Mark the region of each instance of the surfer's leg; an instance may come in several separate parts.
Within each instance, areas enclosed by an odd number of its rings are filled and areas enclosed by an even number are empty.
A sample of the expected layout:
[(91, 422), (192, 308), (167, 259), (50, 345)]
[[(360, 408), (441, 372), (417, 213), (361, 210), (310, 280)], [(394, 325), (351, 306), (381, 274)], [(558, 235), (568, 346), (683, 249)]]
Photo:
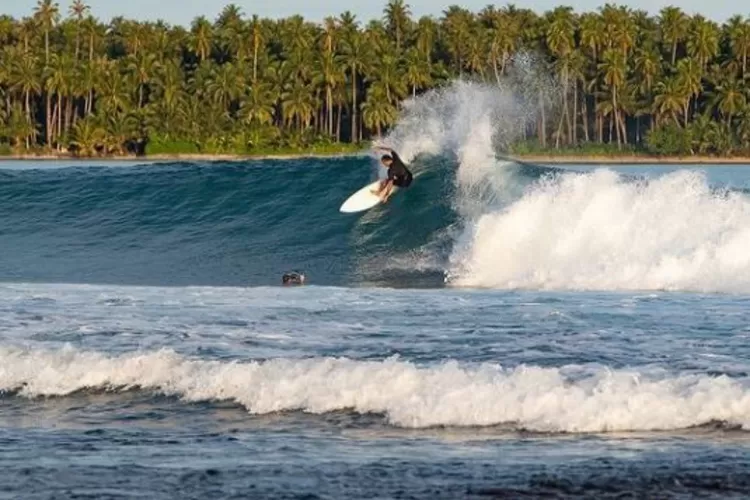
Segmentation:
[(381, 199), (383, 203), (385, 203), (393, 192), (394, 184), (390, 181), (385, 189), (385, 192), (381, 195)]
[(389, 179), (385, 178), (387, 179), (382, 180), (378, 186), (378, 187), (370, 191), (375, 195), (379, 195), (383, 192), (386, 187), (386, 186), (389, 181)]

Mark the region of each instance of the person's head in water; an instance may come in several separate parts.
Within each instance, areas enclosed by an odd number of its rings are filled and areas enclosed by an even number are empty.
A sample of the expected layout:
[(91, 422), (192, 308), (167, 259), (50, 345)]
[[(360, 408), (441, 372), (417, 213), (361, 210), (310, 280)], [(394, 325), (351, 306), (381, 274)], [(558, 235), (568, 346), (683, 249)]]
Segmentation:
[(295, 271), (286, 273), (282, 276), (282, 284), (287, 286), (292, 285), (303, 285), (305, 281), (305, 275), (300, 272)]
[(381, 162), (384, 166), (388, 167), (392, 164), (393, 160), (392, 156), (386, 154), (386, 155), (381, 156)]

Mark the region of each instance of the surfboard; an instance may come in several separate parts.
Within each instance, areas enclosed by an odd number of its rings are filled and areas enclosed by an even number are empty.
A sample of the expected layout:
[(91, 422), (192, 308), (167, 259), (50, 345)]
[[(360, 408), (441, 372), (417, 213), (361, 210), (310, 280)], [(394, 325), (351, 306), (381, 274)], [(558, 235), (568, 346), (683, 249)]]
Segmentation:
[(340, 212), (345, 213), (353, 213), (363, 211), (371, 208), (381, 202), (380, 197), (372, 193), (379, 187), (380, 180), (379, 180), (365, 186), (354, 193), (346, 199), (340, 208)]
[[(353, 213), (367, 210), (381, 203), (381, 198), (372, 192), (377, 190), (380, 180), (378, 180), (362, 188), (354, 193), (341, 205), (340, 212), (347, 213)], [(398, 190), (398, 187), (394, 187), (393, 194)]]

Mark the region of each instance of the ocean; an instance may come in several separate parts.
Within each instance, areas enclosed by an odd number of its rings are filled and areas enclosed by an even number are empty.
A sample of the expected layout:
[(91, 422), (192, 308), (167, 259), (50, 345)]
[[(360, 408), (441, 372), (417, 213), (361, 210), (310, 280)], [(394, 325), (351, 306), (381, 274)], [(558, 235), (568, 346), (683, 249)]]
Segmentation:
[[(4, 161), (0, 168), (0, 498), (421, 498), (744, 498), (750, 490), (750, 166), (553, 166), (521, 164), (496, 153), (498, 126), (479, 112), (493, 96), (467, 87), (410, 109), (388, 138), (416, 172), (414, 184), (384, 205), (361, 214), (339, 214), (340, 203), (379, 174), (375, 155), (225, 162)], [(281, 275), (294, 269), (307, 274), (305, 287), (281, 287)]]

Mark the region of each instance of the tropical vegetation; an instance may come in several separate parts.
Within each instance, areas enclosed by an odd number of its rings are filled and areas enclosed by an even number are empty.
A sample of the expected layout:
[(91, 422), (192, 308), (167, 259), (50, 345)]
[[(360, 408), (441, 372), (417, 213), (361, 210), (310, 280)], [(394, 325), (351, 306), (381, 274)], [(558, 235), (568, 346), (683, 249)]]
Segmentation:
[(460, 77), (500, 85), (520, 53), (531, 54), (558, 83), (553, 99), (542, 86), (525, 90), (538, 94), (536, 122), (528, 127), (515, 150), (645, 150), (660, 154), (750, 155), (750, 20), (736, 15), (722, 26), (700, 15), (689, 16), (677, 7), (664, 7), (657, 16), (611, 3), (594, 12), (578, 14), (565, 5), (543, 14), (511, 5), (474, 12), (452, 5), (438, 17), (414, 18), (404, 0), (389, 0), (381, 19), (364, 22), (348, 11), (317, 24), (296, 16), (280, 20), (262, 19), (229, 4), (214, 21), (200, 16), (188, 27), (115, 18), (107, 23), (98, 20), (82, 0), (75, 0), (65, 9), (52, 0), (39, 0), (35, 11), (22, 20), (0, 15), (0, 152), (56, 151), (87, 155), (138, 153), (247, 153), (284, 149), (340, 150), (385, 133), (396, 122), (403, 100)]

